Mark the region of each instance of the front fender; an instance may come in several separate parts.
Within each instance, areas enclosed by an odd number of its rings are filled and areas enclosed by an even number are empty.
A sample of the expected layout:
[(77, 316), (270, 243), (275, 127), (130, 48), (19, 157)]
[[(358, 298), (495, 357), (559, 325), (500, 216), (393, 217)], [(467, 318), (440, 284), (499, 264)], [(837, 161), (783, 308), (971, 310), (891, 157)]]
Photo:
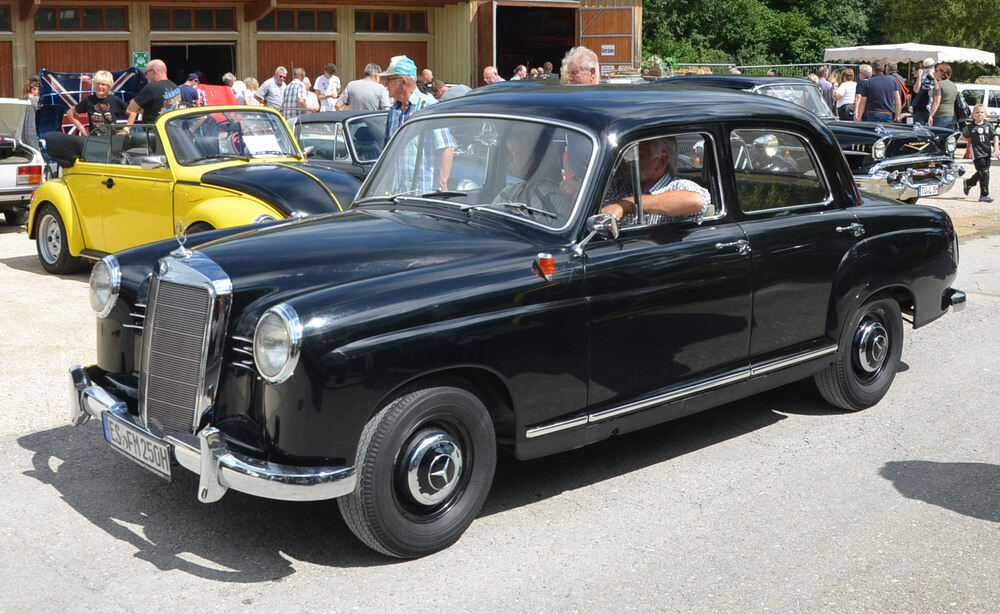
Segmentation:
[(39, 208), (43, 205), (48, 204), (54, 207), (62, 218), (66, 233), (66, 243), (72, 256), (77, 257), (86, 248), (82, 229), (74, 200), (66, 184), (59, 179), (50, 179), (42, 184), (34, 194), (31, 201), (28, 222), (28, 239), (36, 239), (36, 219)]
[(214, 228), (228, 228), (253, 224), (258, 217), (266, 215), (276, 220), (282, 220), (287, 218), (286, 214), (274, 206), (254, 198), (243, 196), (227, 195), (207, 199), (199, 202), (184, 212), (177, 212), (177, 220), (183, 222), (187, 228), (196, 223), (208, 223)]

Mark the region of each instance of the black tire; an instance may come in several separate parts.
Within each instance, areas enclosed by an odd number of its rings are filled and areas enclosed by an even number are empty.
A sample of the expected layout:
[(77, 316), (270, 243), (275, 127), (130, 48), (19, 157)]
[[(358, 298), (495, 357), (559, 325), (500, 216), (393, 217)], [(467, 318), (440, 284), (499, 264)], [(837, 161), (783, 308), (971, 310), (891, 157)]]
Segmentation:
[(204, 222), (198, 222), (193, 224), (186, 230), (186, 234), (194, 234), (202, 232), (210, 231), (215, 229), (212, 225)]
[(814, 377), (818, 389), (825, 400), (836, 407), (852, 411), (864, 409), (878, 403), (890, 388), (900, 362), (903, 338), (903, 328), (900, 308), (896, 300), (884, 298), (865, 303), (854, 313), (841, 334), (839, 350), (835, 362)]
[(912, 197), (904, 200), (903, 201), (904, 203), (909, 204), (916, 204), (918, 201), (918, 197)]
[(406, 394), (391, 402), (366, 424), (361, 436), (356, 458), (357, 482), (354, 492), (337, 500), (347, 525), (360, 540), (376, 551), (399, 558), (415, 558), (441, 550), (456, 542), (478, 514), (490, 489), (496, 464), (496, 439), (491, 418), (484, 404), (468, 390), (450, 387), (433, 387)]
[(18, 226), (26, 224), (28, 219), (28, 209), (15, 209), (13, 210), (8, 210), (3, 214), (4, 220), (4, 224), (10, 226)]
[(36, 250), (41, 264), (47, 272), (55, 274), (69, 274), (82, 267), (82, 259), (71, 255), (69, 251), (65, 226), (60, 214), (54, 206), (46, 204), (39, 209), (36, 215), (35, 233), (36, 237)]

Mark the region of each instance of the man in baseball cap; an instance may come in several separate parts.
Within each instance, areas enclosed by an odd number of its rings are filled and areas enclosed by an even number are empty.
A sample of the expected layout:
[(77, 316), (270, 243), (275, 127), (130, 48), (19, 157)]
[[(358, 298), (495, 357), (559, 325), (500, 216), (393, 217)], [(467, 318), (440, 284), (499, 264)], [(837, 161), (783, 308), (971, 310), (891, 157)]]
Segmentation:
[[(415, 113), (424, 108), (438, 102), (433, 97), (418, 90), (416, 83), (417, 68), (415, 63), (405, 55), (392, 57), (387, 69), (379, 74), (381, 81), (386, 87), (394, 102), (389, 109), (386, 127), (386, 142)], [(409, 169), (416, 177), (397, 176), (398, 186), (400, 191), (418, 188), (425, 191), (438, 190), (447, 190), (452, 164), (455, 141), (448, 128), (434, 130), (434, 139), (427, 139), (426, 150), (420, 158), (423, 169)], [(412, 155), (407, 155), (406, 159), (418, 159), (415, 150)], [(410, 143), (406, 146), (416, 148), (416, 143)]]

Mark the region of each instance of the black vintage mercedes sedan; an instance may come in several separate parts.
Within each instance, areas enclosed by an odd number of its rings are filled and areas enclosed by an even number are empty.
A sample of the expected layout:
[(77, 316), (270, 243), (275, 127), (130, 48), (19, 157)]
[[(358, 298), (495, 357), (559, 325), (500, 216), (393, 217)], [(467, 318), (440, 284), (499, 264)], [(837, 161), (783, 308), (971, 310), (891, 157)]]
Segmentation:
[(525, 459), (567, 450), (699, 411), (805, 378), (813, 378), (823, 397), (838, 408), (859, 410), (880, 402), (900, 365), (905, 322), (919, 328), (964, 305), (965, 295), (951, 287), (959, 260), (957, 236), (945, 211), (860, 194), (832, 132), (815, 115), (796, 105), (740, 92), (604, 86), (498, 89), (431, 107), (414, 116), (394, 135), (348, 211), (239, 230), (217, 230), (108, 255), (92, 269), (90, 302), (97, 315), (97, 363), (70, 369), (75, 423), (97, 417), (108, 445), (166, 480), (181, 468), (200, 475), (197, 497), (215, 502), (229, 489), (282, 500), (336, 499), (347, 524), (365, 544), (389, 556), (417, 557), (452, 545), (476, 517), (489, 491), (499, 447)]
[(953, 160), (959, 133), (948, 129), (918, 125), (872, 122), (843, 121), (837, 118), (823, 99), (818, 86), (805, 79), (790, 77), (764, 77), (720, 75), (690, 75), (664, 79), (657, 83), (686, 87), (700, 85), (741, 90), (790, 101), (810, 110), (827, 123), (837, 138), (860, 188), (869, 192), (914, 203), (921, 197), (943, 194), (965, 173), (964, 168)]

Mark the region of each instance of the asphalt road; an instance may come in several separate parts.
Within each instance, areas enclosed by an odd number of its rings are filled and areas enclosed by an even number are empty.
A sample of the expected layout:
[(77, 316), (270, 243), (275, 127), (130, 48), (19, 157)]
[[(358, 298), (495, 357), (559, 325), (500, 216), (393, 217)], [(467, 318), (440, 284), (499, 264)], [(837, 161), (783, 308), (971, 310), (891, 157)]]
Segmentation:
[[(62, 278), (43, 274), (24, 231), (0, 227), (0, 499), (0, 612), (220, 612), (466, 611), (919, 612), (993, 612), (1000, 601), (1000, 424), (996, 380), (1000, 371), (1000, 235), (965, 240), (957, 286), (969, 292), (969, 307), (916, 331), (907, 328), (902, 370), (884, 401), (859, 414), (833, 411), (807, 381), (668, 424), (553, 457), (525, 463), (501, 456), (496, 481), (481, 515), (455, 547), (416, 561), (388, 560), (366, 549), (346, 529), (334, 502), (297, 504), (257, 499), (231, 491), (216, 505), (196, 502), (196, 477), (179, 469), (168, 484), (104, 446), (98, 424), (68, 427), (67, 367), (93, 360), (93, 318), (87, 302), (86, 273)], [(1000, 224), (989, 209), (943, 198), (929, 200), (956, 212), (956, 223), (969, 238)]]

